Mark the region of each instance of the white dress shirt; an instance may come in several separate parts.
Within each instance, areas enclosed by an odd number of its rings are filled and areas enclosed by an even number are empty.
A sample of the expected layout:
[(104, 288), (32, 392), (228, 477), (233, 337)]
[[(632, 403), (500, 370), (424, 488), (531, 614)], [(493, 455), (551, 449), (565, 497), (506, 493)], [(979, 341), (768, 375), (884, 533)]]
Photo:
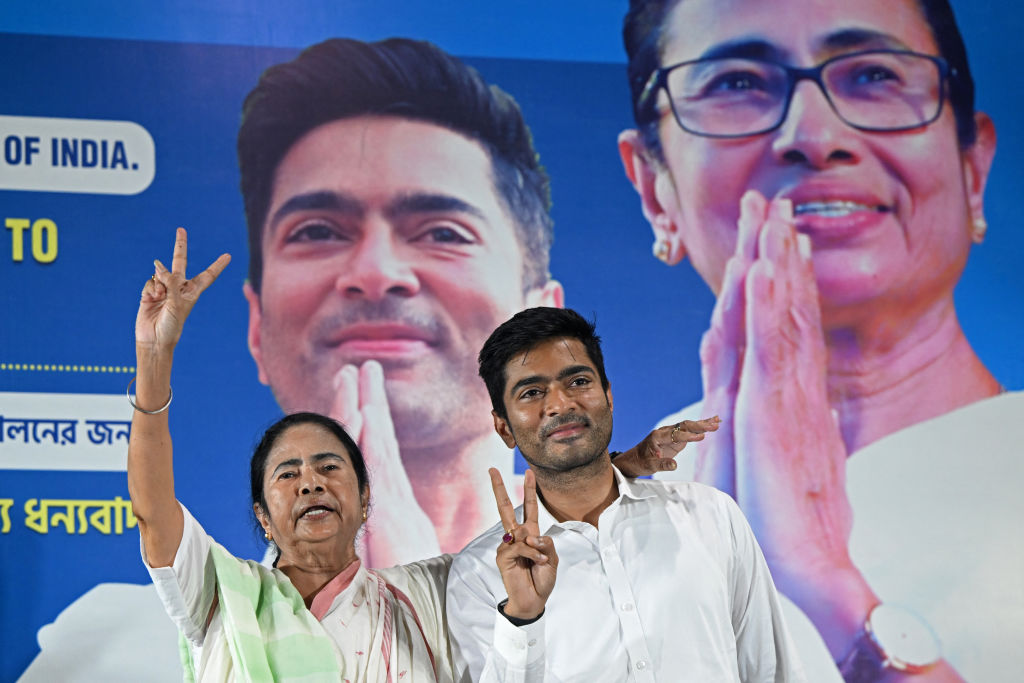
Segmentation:
[(695, 683), (804, 681), (804, 677), (782, 618), (778, 598), (763, 556), (744, 517), (730, 497), (714, 489), (693, 483), (627, 480), (615, 470), (620, 496), (601, 514), (597, 528), (582, 521), (557, 522), (542, 503), (539, 507), (539, 529), (554, 540), (559, 559), (557, 581), (541, 621), (517, 629), (495, 610), (506, 593), (494, 559), (504, 529), (498, 524), (477, 538), (454, 559), (448, 584), (448, 619), (457, 676), (462, 680), (616, 681)]

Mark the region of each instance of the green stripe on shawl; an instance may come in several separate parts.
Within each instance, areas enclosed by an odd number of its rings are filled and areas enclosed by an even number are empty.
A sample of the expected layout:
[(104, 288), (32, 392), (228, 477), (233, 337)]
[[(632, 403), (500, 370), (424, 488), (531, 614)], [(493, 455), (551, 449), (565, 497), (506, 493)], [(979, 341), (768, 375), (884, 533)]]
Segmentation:
[(178, 645), (179, 647), (179, 656), (183, 670), (183, 683), (195, 683), (196, 679), (195, 671), (188, 642), (183, 633), (179, 631)]
[[(334, 643), (316, 618), (306, 607), (301, 596), (287, 578), (263, 568), (256, 562), (238, 560), (219, 544), (213, 542), (211, 549), (217, 583), (217, 592), (222, 623), (236, 678), (243, 680), (266, 681), (339, 680), (341, 674), (338, 654)], [(187, 646), (183, 655), (186, 680), (194, 680), (194, 664), (187, 655)]]

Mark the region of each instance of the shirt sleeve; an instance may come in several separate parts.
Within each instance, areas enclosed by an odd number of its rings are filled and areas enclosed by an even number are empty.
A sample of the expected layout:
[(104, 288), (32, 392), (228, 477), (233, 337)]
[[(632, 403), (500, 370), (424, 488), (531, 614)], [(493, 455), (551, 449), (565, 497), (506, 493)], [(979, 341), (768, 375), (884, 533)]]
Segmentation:
[(719, 499), (724, 507), (731, 527), (734, 554), (731, 575), (733, 595), (732, 619), (736, 638), (738, 669), (742, 683), (806, 683), (806, 677), (784, 619), (780, 600), (762, 552), (746, 519), (736, 504), (728, 495), (719, 493)]
[(454, 681), (451, 652), (448, 635), (446, 615), (446, 589), (452, 557), (447, 554), (438, 557), (376, 571), (385, 581), (399, 590), (408, 597), (412, 604), (434, 659), (438, 682)]
[(493, 567), (482, 566), (480, 559), (465, 551), (454, 559), (448, 585), (448, 619), (457, 680), (485, 683), (538, 683), (545, 678), (545, 650), (544, 617), (524, 626), (516, 627), (497, 611), (497, 605), (505, 596), (496, 596), (481, 577), (494, 573)]
[(168, 615), (186, 638), (195, 645), (201, 645), (205, 636), (208, 619), (216, 592), (216, 581), (214, 568), (210, 555), (212, 540), (181, 502), (184, 524), (182, 537), (171, 567), (150, 567), (146, 557), (144, 546), (140, 543), (142, 558)]

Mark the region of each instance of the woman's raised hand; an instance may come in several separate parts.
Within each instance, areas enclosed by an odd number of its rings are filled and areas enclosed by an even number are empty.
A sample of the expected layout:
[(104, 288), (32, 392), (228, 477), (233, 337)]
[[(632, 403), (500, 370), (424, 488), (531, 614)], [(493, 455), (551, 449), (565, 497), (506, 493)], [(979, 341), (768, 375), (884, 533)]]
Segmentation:
[(127, 462), (128, 487), (147, 559), (151, 567), (164, 567), (172, 564), (183, 533), (183, 515), (175, 498), (171, 438), (166, 410), (171, 398), (170, 380), (173, 349), (181, 334), (184, 322), (199, 296), (219, 275), (230, 261), (230, 255), (224, 254), (205, 270), (190, 280), (186, 279), (187, 235), (183, 228), (177, 229), (171, 269), (167, 269), (159, 260), (155, 261), (155, 274), (144, 285), (136, 321), (136, 347), (137, 365), (135, 410), (130, 435)]
[(663, 471), (671, 471), (676, 469), (675, 457), (691, 442), (703, 441), (706, 433), (717, 431), (721, 422), (718, 416), (697, 420), (686, 420), (654, 429), (645, 439), (632, 448), (615, 457), (614, 464), (624, 474), (629, 477), (637, 477), (651, 475)]
[(136, 344), (153, 347), (174, 347), (180, 337), (185, 320), (202, 292), (217, 278), (230, 261), (230, 254), (223, 254), (206, 269), (191, 279), (186, 279), (187, 251), (187, 234), (184, 228), (177, 228), (171, 268), (167, 269), (159, 260), (155, 260), (155, 273), (146, 283), (143, 289), (136, 321)]

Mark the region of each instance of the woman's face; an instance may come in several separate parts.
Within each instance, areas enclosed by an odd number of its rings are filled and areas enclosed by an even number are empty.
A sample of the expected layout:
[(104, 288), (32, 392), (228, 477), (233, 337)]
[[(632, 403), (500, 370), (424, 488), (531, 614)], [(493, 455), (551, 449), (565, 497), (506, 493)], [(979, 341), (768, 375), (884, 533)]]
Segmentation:
[[(939, 119), (928, 126), (904, 132), (874, 133), (858, 131), (839, 119), (816, 84), (805, 79), (797, 85), (786, 121), (773, 132), (737, 139), (716, 139), (697, 136), (681, 130), (670, 113), (662, 117), (659, 129), (665, 156), (664, 166), (655, 163), (654, 206), (647, 211), (670, 221), (698, 272), (717, 294), (735, 244), (740, 196), (752, 188), (770, 198), (790, 197), (794, 203), (797, 230), (810, 236), (826, 326), (890, 304), (902, 311), (950, 297), (966, 261), (974, 219), (982, 217), (981, 196), (995, 138), (990, 128), (984, 128), (975, 149), (964, 152), (959, 148), (953, 111), (947, 100)], [(904, 49), (936, 56), (938, 51), (930, 29), (913, 0), (776, 0), (681, 0), (666, 17), (662, 65), (698, 58), (713, 50), (742, 45), (793, 66), (810, 67), (836, 55), (874, 48)]]
[(264, 512), (257, 508), (256, 512), (261, 524), (281, 550), (283, 559), (287, 560), (291, 553), (310, 551), (354, 556), (354, 539), (363, 519), (367, 497), (360, 492), (357, 476), (346, 448), (331, 432), (316, 424), (308, 423), (291, 426), (279, 436), (271, 449), (266, 462), (263, 489), (267, 508)]

